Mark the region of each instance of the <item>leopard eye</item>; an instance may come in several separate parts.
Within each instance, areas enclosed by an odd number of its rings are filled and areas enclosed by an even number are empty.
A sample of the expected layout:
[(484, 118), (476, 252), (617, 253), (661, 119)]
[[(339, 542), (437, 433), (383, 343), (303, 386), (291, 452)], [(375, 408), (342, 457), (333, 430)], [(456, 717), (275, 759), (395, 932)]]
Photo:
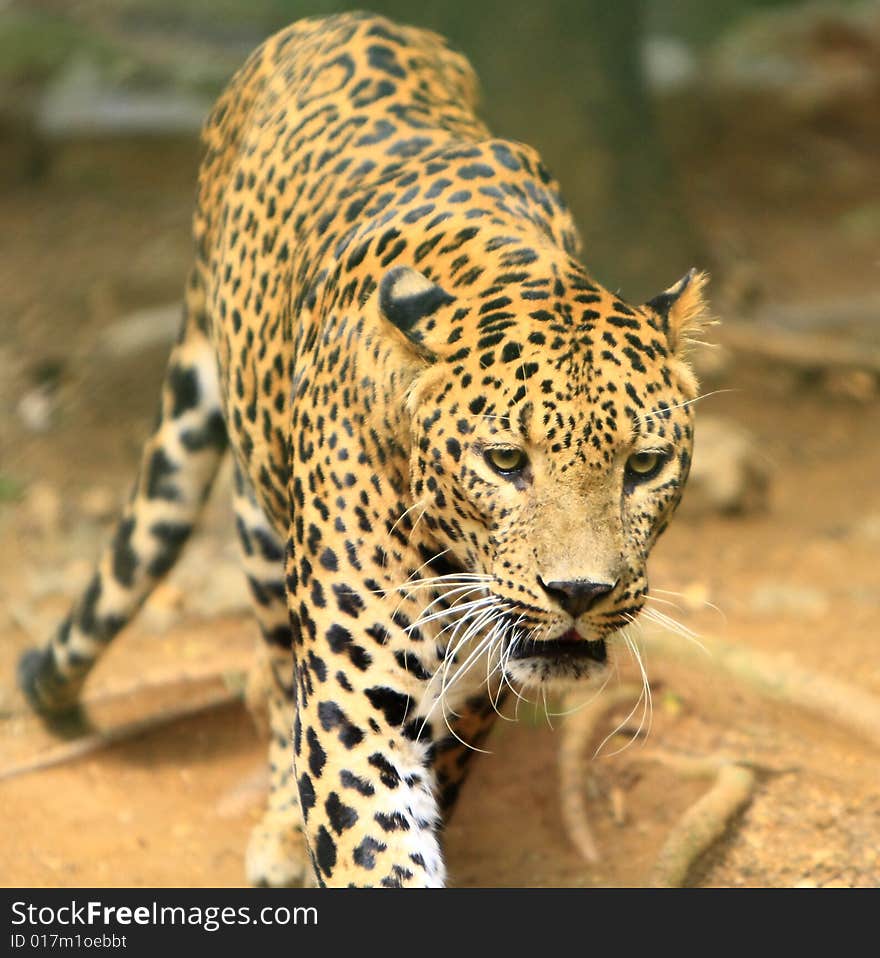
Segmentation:
[(656, 452), (639, 452), (631, 455), (627, 461), (625, 469), (628, 478), (636, 482), (646, 481), (658, 473), (665, 460), (661, 454)]
[(508, 476), (522, 471), (529, 462), (524, 450), (513, 447), (493, 447), (486, 450), (485, 457), (490, 466), (501, 475)]

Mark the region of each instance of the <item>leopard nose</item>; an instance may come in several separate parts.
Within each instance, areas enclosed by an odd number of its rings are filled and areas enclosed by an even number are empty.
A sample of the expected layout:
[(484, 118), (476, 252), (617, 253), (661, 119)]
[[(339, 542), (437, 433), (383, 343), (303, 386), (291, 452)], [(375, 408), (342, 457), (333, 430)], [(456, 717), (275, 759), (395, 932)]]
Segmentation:
[(547, 593), (569, 614), (576, 619), (582, 614), (594, 606), (599, 599), (613, 591), (617, 583), (599, 583), (584, 579), (565, 581), (556, 581), (544, 582), (539, 575), (538, 581)]

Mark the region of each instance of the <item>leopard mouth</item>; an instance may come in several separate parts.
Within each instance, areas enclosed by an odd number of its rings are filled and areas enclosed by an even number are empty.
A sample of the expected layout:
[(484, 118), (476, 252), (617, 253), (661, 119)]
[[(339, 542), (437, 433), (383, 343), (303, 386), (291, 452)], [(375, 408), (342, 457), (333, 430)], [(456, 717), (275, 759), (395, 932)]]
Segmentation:
[(511, 649), (510, 658), (518, 661), (526, 659), (553, 660), (590, 660), (604, 664), (608, 656), (605, 640), (587, 640), (573, 627), (557, 638), (550, 640), (530, 640), (519, 642)]

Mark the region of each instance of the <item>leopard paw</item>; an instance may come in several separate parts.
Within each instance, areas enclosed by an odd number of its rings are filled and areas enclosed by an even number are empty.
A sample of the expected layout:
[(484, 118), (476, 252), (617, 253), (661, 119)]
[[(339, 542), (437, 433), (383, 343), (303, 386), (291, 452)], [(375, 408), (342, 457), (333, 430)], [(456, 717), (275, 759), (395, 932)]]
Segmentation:
[(313, 871), (302, 830), (299, 812), (296, 808), (296, 817), (270, 810), (264, 816), (262, 820), (252, 831), (245, 857), (246, 878), (253, 887), (309, 887), (314, 884)]

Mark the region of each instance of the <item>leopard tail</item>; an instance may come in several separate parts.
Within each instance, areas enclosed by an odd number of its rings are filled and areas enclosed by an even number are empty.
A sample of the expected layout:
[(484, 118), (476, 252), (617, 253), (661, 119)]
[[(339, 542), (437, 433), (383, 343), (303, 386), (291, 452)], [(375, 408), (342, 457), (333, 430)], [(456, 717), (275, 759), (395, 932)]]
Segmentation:
[(137, 479), (109, 544), (104, 548), (88, 587), (45, 647), (27, 651), (19, 661), (18, 680), (31, 705), (47, 718), (77, 711), (77, 704), (86, 677), (113, 638), (130, 621), (159, 582), (174, 565), (197, 520), (228, 445), (227, 432), (222, 412), (216, 360), (209, 338), (205, 291), (198, 268), (194, 268), (187, 286), (181, 330), (166, 369), (156, 426), (144, 445)]

